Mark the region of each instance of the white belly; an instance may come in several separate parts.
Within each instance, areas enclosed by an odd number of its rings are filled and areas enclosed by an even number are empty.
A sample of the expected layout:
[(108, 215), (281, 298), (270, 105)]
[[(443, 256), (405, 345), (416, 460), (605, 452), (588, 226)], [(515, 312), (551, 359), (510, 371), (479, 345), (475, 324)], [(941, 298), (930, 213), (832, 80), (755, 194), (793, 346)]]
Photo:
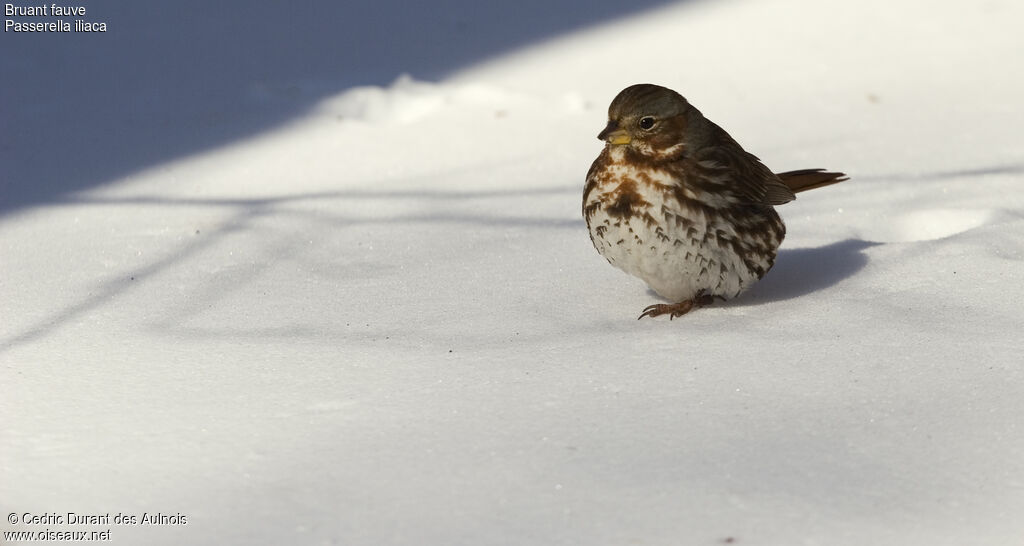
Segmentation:
[[(612, 216), (603, 210), (596, 210), (590, 221), (591, 236), (598, 251), (614, 266), (645, 281), (657, 294), (673, 302), (688, 300), (700, 293), (731, 298), (737, 296), (759, 278), (733, 249), (732, 242), (737, 236), (731, 224), (709, 221), (701, 211), (669, 209), (662, 203), (653, 203), (649, 210), (655, 222), (636, 216), (625, 218)], [(766, 270), (771, 267), (771, 259), (761, 266)]]

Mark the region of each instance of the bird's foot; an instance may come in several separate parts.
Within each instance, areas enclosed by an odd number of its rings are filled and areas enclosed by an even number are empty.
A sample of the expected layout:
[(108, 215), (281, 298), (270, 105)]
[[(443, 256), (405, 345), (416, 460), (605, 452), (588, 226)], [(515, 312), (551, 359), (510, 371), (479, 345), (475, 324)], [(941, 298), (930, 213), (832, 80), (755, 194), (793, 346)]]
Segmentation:
[(716, 297), (725, 301), (724, 297), (711, 295), (702, 290), (695, 295), (692, 299), (672, 304), (657, 304), (651, 305), (645, 308), (637, 320), (647, 317), (656, 317), (661, 315), (668, 314), (671, 320), (679, 316), (685, 315), (691, 311), (711, 304)]

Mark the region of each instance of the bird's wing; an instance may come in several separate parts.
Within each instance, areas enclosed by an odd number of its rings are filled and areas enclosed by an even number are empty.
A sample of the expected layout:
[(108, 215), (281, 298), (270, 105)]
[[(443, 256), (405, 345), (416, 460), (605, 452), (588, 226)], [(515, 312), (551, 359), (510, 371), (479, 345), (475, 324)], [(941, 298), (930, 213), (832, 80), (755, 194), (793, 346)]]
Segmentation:
[(792, 190), (755, 156), (745, 151), (733, 141), (703, 148), (690, 159), (694, 164), (696, 169), (712, 180), (718, 179), (722, 186), (717, 190), (732, 195), (738, 201), (756, 205), (780, 205), (796, 199)]
[(594, 174), (604, 167), (607, 162), (607, 148), (605, 148), (594, 161), (588, 171), (584, 188), (583, 197), (583, 214), (585, 218), (587, 215), (587, 207), (590, 195), (597, 185), (597, 181)]

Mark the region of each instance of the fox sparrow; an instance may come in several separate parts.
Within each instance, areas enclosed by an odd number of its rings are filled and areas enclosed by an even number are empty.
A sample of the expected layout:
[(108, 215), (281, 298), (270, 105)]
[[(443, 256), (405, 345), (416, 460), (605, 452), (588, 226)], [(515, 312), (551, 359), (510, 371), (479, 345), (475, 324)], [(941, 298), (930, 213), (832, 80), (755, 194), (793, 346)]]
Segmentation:
[(650, 305), (638, 318), (668, 314), (671, 319), (719, 299), (734, 298), (769, 272), (785, 233), (785, 225), (772, 206), (795, 200), (795, 193), (847, 180), (843, 173), (809, 169), (775, 174), (674, 90), (650, 84), (637, 84), (622, 90), (609, 106), (608, 124), (597, 137), (607, 143), (589, 170), (583, 195), (583, 212), (595, 249), (616, 267), (645, 281), (657, 294), (674, 303)]

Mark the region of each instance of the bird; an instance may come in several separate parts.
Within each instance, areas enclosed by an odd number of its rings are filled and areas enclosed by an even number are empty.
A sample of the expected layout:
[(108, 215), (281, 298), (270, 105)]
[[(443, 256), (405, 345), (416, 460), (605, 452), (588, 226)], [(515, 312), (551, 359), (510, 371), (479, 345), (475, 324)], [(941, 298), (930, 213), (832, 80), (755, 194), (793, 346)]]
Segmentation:
[(668, 315), (670, 320), (717, 301), (736, 298), (772, 269), (787, 228), (774, 207), (796, 199), (794, 194), (848, 180), (847, 174), (819, 169), (806, 169), (775, 173), (743, 148), (726, 131), (708, 119), (675, 90), (652, 84), (636, 84), (623, 89), (609, 105), (607, 124), (597, 137), (606, 144), (587, 172), (581, 209), (594, 247), (610, 264), (644, 281), (655, 293), (672, 303), (657, 303), (644, 308), (638, 319)]

